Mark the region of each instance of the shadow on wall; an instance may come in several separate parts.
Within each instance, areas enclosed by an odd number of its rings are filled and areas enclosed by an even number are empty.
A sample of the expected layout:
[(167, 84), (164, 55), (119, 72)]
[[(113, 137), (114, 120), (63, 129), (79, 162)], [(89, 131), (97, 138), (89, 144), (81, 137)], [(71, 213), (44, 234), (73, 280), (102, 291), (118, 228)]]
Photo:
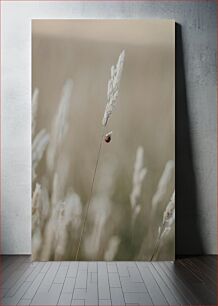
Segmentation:
[(176, 40), (175, 44), (176, 48), (176, 256), (189, 254), (204, 254), (204, 247), (200, 230), (200, 223), (198, 209), (198, 204), (196, 180), (194, 168), (191, 133), (190, 132), (190, 123), (188, 109), (188, 104), (186, 90), (183, 47), (182, 36), (182, 30), (181, 25), (176, 24)]

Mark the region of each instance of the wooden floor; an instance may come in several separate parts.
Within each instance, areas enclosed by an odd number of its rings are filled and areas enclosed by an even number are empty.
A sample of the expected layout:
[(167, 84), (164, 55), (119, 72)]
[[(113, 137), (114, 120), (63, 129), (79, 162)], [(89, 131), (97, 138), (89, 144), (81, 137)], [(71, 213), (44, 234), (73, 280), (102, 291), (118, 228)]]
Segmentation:
[(34, 262), (27, 256), (3, 256), (1, 262), (1, 267), (3, 271), (1, 274), (1, 288), (2, 300), (0, 305), (217, 305), (216, 297), (217, 281), (217, 274), (216, 270), (217, 258), (213, 256), (184, 258), (174, 262), (156, 262), (152, 263), (142, 262), (110, 262), (112, 263), (101, 262)]

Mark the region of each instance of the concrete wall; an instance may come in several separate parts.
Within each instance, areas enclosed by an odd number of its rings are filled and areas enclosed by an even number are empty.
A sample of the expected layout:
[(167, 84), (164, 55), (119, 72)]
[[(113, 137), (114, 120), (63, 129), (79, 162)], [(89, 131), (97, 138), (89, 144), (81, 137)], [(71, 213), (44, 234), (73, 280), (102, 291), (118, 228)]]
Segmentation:
[(176, 118), (177, 138), (176, 143), (177, 163), (176, 187), (177, 191), (176, 202), (177, 207), (176, 224), (176, 254), (217, 253), (217, 235), (216, 222), (217, 218), (216, 181), (216, 113), (216, 1), (135, 1), (129, 2), (107, 1), (85, 2), (61, 1), (57, 2), (47, 1), (2, 1), (2, 65), (1, 69), (2, 77), (2, 169), (1, 240), (2, 244), (1, 251), (5, 254), (26, 254), (31, 253), (31, 135), (30, 131), (31, 121), (31, 18), (173, 18), (181, 26), (177, 26), (177, 51)]

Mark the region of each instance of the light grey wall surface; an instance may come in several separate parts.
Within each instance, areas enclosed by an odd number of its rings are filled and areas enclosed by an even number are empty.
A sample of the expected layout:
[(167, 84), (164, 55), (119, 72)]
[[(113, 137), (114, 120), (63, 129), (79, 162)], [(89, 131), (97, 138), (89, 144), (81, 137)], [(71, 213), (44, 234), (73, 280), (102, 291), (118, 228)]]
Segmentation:
[[(187, 104), (190, 122), (190, 134), (193, 152), (193, 168), (196, 180), (197, 210), (189, 210), (188, 205), (184, 205), (183, 222), (179, 229), (186, 227), (185, 218), (190, 226), (197, 219), (200, 223), (200, 232), (204, 245), (204, 252), (212, 254), (217, 253), (217, 231), (216, 224), (217, 220), (216, 179), (216, 150), (217, 146), (216, 133), (216, 1), (146, 1), (142, 2), (94, 1), (75, 1), (47, 1), (2, 1), (2, 65), (1, 69), (2, 77), (2, 171), (2, 195), (1, 216), (2, 224), (1, 241), (2, 245), (1, 249), (3, 254), (31, 254), (31, 18), (148, 18), (171, 18), (181, 25), (183, 41), (184, 59), (184, 66), (186, 85)], [(186, 243), (189, 236), (186, 230), (186, 235), (179, 235), (179, 254), (189, 254), (198, 252), (194, 242)], [(183, 153), (180, 147), (180, 158)], [(186, 169), (188, 178), (190, 171)], [(180, 204), (179, 212), (183, 210)]]

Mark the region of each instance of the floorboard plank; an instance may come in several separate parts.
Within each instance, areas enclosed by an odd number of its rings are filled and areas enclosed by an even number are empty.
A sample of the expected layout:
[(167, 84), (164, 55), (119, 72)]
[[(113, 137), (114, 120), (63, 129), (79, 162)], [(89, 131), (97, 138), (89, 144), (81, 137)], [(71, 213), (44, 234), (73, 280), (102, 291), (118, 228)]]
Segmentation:
[(72, 295), (72, 293), (61, 293), (58, 303), (58, 305), (71, 305)]
[(179, 302), (179, 304), (186, 305), (190, 305), (190, 301), (188, 299), (182, 291), (180, 287), (179, 289), (175, 284), (174, 280), (166, 273), (165, 272), (162, 268), (162, 267), (164, 264), (165, 263), (154, 262), (152, 264), (158, 272), (168, 287), (169, 288), (170, 288), (176, 298)]
[(175, 286), (181, 293), (185, 298), (188, 301), (186, 302), (192, 304), (190, 305), (195, 305), (200, 304), (200, 300), (197, 299), (192, 293), (188, 286), (184, 284), (177, 275), (172, 268), (174, 265), (174, 263), (171, 263), (165, 262), (160, 264), (162, 269), (175, 285)]
[(75, 276), (74, 278), (72, 277), (66, 277), (65, 281), (64, 282), (62, 293), (73, 293), (75, 285), (75, 280), (76, 282)]
[(99, 299), (109, 299), (107, 300), (111, 299), (111, 295), (109, 285), (108, 273), (107, 268), (107, 264), (104, 262), (98, 262), (97, 270), (98, 276), (98, 289)]
[(210, 284), (215, 286), (216, 288), (216, 281), (217, 273), (216, 269), (210, 269), (210, 265), (207, 264), (199, 258), (197, 256), (196, 258), (192, 258), (191, 262), (195, 265), (196, 269), (198, 269), (199, 273), (202, 273), (204, 275), (204, 279), (210, 283)]
[(64, 262), (66, 263), (61, 263), (58, 271), (55, 277), (53, 282), (56, 283), (63, 284), (67, 274), (69, 267), (69, 263)]
[(0, 263), (1, 269), (1, 273), (8, 267), (11, 265), (12, 260), (13, 259), (9, 258), (13, 256), (2, 256), (1, 259)]
[(121, 287), (120, 279), (118, 273), (108, 273), (109, 278), (109, 282), (110, 288), (116, 287), (114, 288)]
[(30, 305), (31, 301), (32, 300), (25, 299), (21, 299), (17, 305), (21, 305), (25, 306)]
[(114, 262), (108, 262), (107, 264), (107, 268), (109, 273), (114, 273), (112, 272), (117, 273), (118, 272), (117, 269), (116, 263)]
[(13, 297), (7, 297), (3, 298), (2, 303), (3, 301), (3, 305), (15, 305), (19, 302), (30, 285), (32, 283), (28, 282), (24, 282)]
[(22, 276), (22, 275), (26, 273), (26, 272), (32, 265), (26, 262), (25, 262), (21, 264), (19, 268), (17, 268), (11, 273), (9, 277), (7, 277), (5, 283), (3, 280), (2, 288), (6, 288), (11, 289)]
[(60, 262), (52, 262), (51, 266), (50, 266), (37, 291), (37, 292), (41, 293), (46, 292), (48, 292), (51, 287), (56, 274), (59, 268), (60, 264)]
[(179, 305), (180, 303), (176, 297), (173, 293), (173, 292), (165, 282), (151, 263), (146, 263), (145, 266), (148, 267), (152, 274), (162, 291), (169, 305)]
[(186, 268), (187, 269), (191, 271), (201, 280), (201, 282), (205, 284), (205, 285), (211, 293), (212, 295), (215, 289), (216, 291), (216, 282), (212, 282), (212, 278), (208, 275), (208, 269), (202, 268), (204, 267), (200, 267), (194, 262), (194, 258), (193, 260), (189, 259), (185, 259), (182, 263)]
[(142, 276), (142, 278), (147, 289), (154, 305), (169, 305), (162, 291), (150, 270), (141, 263), (138, 263), (137, 265), (140, 272)]
[[(23, 263), (24, 262), (24, 258), (21, 256), (16, 256), (14, 260), (12, 260), (12, 264), (10, 265), (4, 270), (2, 275), (3, 279), (1, 279), (1, 288), (3, 284), (3, 283), (7, 282), (8, 278), (10, 278), (12, 273), (13, 273), (18, 269), (20, 269), (20, 267)], [(13, 255), (12, 257), (14, 257)]]
[(200, 304), (205, 305), (215, 305), (216, 303), (216, 293), (214, 292), (211, 293), (202, 281), (199, 280), (187, 267), (182, 264), (182, 261), (177, 261), (175, 264), (175, 269), (177, 273), (184, 282), (186, 282), (187, 286), (191, 289), (192, 293), (196, 296), (199, 301), (200, 299)]
[(217, 267), (217, 260), (216, 256), (210, 255), (206, 256), (199, 256), (195, 257), (197, 258), (205, 263), (208, 267), (209, 269), (210, 267), (213, 271), (215, 269), (216, 271)]
[(110, 293), (111, 291), (111, 297), (112, 305), (125, 305), (124, 297), (123, 292), (121, 288), (111, 288)]
[(67, 277), (76, 277), (79, 265), (79, 263), (77, 262), (70, 262), (69, 268), (67, 273)]
[(99, 306), (105, 306), (103, 305), (107, 306), (110, 306), (111, 304), (111, 300), (99, 300)]
[(62, 284), (52, 284), (51, 288), (50, 288), (49, 292), (37, 292), (33, 299), (31, 303), (31, 305), (57, 305), (57, 303), (58, 303), (62, 288)]
[(81, 299), (79, 300), (75, 300), (74, 298), (71, 302), (71, 305), (80, 306), (84, 306), (85, 305), (85, 301)]
[(43, 273), (39, 273), (36, 277), (35, 279), (25, 293), (23, 297), (23, 299), (32, 299), (36, 293), (42, 281), (45, 276), (45, 274)]
[(20, 277), (13, 285), (9, 290), (7, 294), (5, 295), (9, 297), (14, 295), (19, 288), (23, 283), (25, 281), (29, 282), (33, 282), (35, 278), (36, 278), (38, 274), (41, 270), (44, 264), (45, 263), (39, 263), (36, 265), (34, 265), (30, 263), (28, 268)]

